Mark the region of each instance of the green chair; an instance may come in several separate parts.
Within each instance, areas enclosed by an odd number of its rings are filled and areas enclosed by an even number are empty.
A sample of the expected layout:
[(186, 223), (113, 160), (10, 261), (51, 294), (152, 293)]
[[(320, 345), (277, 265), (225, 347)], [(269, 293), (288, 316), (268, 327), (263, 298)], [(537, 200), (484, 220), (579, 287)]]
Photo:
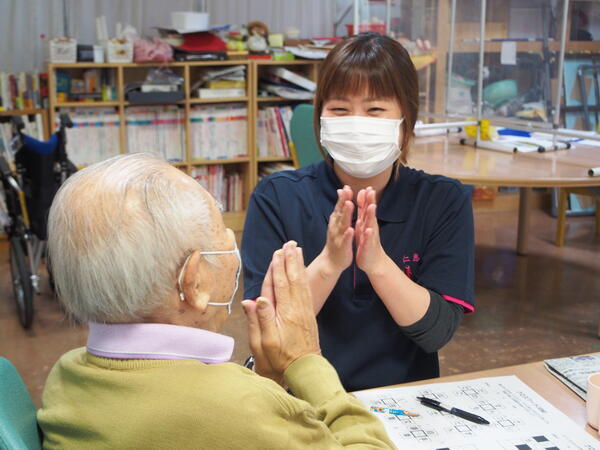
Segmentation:
[(294, 109), (290, 124), (291, 136), (295, 152), (295, 164), (299, 168), (324, 160), (319, 150), (313, 127), (313, 122), (314, 106), (309, 104), (300, 104)]
[(20, 376), (15, 368), (7, 359), (0, 357), (0, 448), (11, 450), (41, 449), (41, 441), (36, 418), (36, 408)]

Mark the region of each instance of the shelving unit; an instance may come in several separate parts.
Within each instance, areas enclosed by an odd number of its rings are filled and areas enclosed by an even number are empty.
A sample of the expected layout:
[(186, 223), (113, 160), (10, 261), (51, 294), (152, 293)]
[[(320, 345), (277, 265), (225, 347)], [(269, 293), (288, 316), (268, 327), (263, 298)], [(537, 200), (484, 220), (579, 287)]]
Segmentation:
[[(273, 104), (294, 104), (307, 103), (307, 100), (291, 100), (276, 96), (262, 97), (258, 96), (259, 88), (259, 82), (261, 75), (267, 71), (270, 67), (282, 67), (302, 74), (316, 83), (317, 78), (319, 61), (306, 60), (284, 61), (258, 60), (253, 62), (252, 67), (253, 73), (252, 78), (251, 91), (254, 96), (251, 103), (253, 107), (251, 116), (253, 121), (251, 128), (256, 131), (257, 125), (258, 109), (261, 107), (271, 106)], [(259, 158), (255, 134), (251, 142), (251, 153), (254, 157), (252, 161), (252, 173), (254, 174), (253, 185), (254, 187), (258, 181), (261, 163), (267, 163), (280, 162), (294, 164), (295, 159), (293, 154), (289, 157), (275, 156), (260, 156)]]
[[(53, 127), (56, 121), (57, 111), (61, 108), (114, 108), (119, 118), (119, 153), (127, 153), (126, 109), (131, 106), (153, 106), (145, 104), (135, 104), (125, 100), (124, 91), (125, 85), (134, 81), (143, 81), (149, 68), (167, 67), (183, 77), (184, 100), (166, 105), (176, 105), (182, 110), (184, 119), (184, 157), (182, 161), (173, 161), (173, 165), (190, 174), (195, 167), (222, 164), (226, 171), (233, 170), (239, 172), (243, 180), (243, 199), (244, 211), (236, 212), (226, 212), (224, 216), (226, 225), (235, 230), (242, 230), (244, 221), (246, 206), (250, 195), (258, 179), (259, 164), (269, 162), (286, 162), (293, 163), (294, 158), (270, 157), (258, 157), (256, 141), (257, 113), (259, 108), (270, 103), (288, 103), (292, 104), (306, 102), (274, 97), (263, 98), (258, 96), (258, 78), (267, 67), (278, 66), (287, 68), (303, 74), (316, 81), (318, 61), (304, 61), (227, 60), (229, 61), (154, 63), (100, 63), (48, 64), (49, 84), (49, 124)], [(192, 107), (196, 105), (215, 105), (233, 103), (245, 104), (247, 111), (247, 157), (240, 157), (225, 159), (200, 159), (192, 157), (192, 146), (190, 130)], [(58, 102), (56, 92), (57, 83), (56, 72), (63, 71), (77, 74), (88, 69), (106, 69), (116, 71), (116, 89), (118, 97), (115, 101), (81, 102)], [(242, 64), (246, 69), (246, 95), (242, 97), (205, 99), (194, 97), (191, 88), (202, 70)]]
[(49, 135), (47, 109), (18, 109), (16, 110), (10, 110), (0, 111), (0, 117), (21, 116), (37, 115), (38, 114), (42, 116), (43, 133), (44, 139), (48, 139)]

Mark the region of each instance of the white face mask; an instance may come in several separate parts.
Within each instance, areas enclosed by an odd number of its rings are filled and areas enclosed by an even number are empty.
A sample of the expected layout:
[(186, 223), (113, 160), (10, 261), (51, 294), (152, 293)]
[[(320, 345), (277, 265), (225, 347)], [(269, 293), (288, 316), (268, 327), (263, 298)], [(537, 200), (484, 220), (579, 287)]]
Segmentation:
[(379, 174), (393, 165), (400, 155), (399, 141), (400, 137), (400, 126), (404, 119), (391, 119), (356, 116), (343, 116), (339, 117), (320, 117), (320, 142), (341, 169), (348, 174), (357, 178), (369, 178)]
[[(241, 272), (241, 259), (239, 251), (236, 242), (234, 250), (226, 251), (212, 251), (198, 252), (202, 255), (233, 254), (232, 253), (236, 254), (238, 261), (238, 266), (234, 288), (232, 293), (228, 302), (208, 302), (207, 305), (218, 306), (227, 306), (229, 316), (231, 313), (231, 306), (232, 304), (239, 285), (239, 279)], [(185, 301), (185, 297), (181, 286), (183, 275), (187, 266), (188, 261), (191, 256), (191, 253), (186, 259), (179, 274), (178, 278), (179, 296), (181, 301)]]

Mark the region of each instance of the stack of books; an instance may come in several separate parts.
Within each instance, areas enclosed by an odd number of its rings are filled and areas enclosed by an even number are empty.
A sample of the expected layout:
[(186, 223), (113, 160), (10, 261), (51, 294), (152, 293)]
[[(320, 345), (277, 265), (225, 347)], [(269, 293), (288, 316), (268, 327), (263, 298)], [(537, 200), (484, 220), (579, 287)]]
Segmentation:
[(264, 157), (268, 156), (291, 157), (291, 144), (290, 123), (292, 115), (292, 106), (274, 106), (265, 108), (258, 110), (257, 125), (257, 137), (258, 157)]
[(184, 112), (178, 107), (174, 105), (158, 106), (128, 107), (126, 113), (127, 152), (149, 152), (160, 156), (169, 161), (176, 162), (184, 159), (185, 140), (184, 135)]
[(216, 164), (205, 166), (195, 167), (192, 171), (191, 175), (219, 202), (222, 207), (224, 212), (238, 212), (243, 210), (243, 184), (241, 176), (238, 172), (226, 173), (223, 165)]
[(198, 81), (191, 88), (192, 93), (197, 92), (198, 98), (225, 98), (246, 97), (246, 65), (237, 65), (235, 66), (228, 66), (224, 68), (207, 70), (203, 71)]
[(48, 77), (46, 73), (30, 72), (12, 73), (0, 72), (0, 111), (6, 110), (33, 109), (46, 108), (48, 101)]
[(281, 67), (274, 67), (269, 69), (268, 73), (261, 76), (260, 83), (260, 88), (263, 96), (277, 96), (292, 100), (309, 100), (313, 98), (316, 87), (316, 83), (304, 76), (297, 73)]
[(193, 107), (190, 112), (190, 136), (192, 159), (219, 159), (243, 157), (248, 155), (247, 142), (247, 108), (245, 104), (228, 104), (226, 105), (205, 105)]
[[(67, 146), (67, 153), (75, 165), (79, 167), (84, 166), (107, 159), (120, 153), (119, 136), (119, 129), (120, 123), (118, 114), (114, 108), (61, 108), (59, 112), (67, 112), (73, 123), (73, 128), (66, 128)], [(58, 114), (54, 129), (59, 127)]]

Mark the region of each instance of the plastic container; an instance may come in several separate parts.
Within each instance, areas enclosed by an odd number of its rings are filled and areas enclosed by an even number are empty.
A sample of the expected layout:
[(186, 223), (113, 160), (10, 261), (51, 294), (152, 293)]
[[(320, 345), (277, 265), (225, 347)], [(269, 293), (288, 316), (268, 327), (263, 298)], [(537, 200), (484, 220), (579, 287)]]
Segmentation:
[(55, 38), (49, 40), (49, 59), (51, 63), (75, 63), (77, 60), (77, 41), (73, 38)]
[[(359, 24), (358, 28), (360, 33), (371, 32), (375, 32), (384, 35), (386, 34), (386, 28), (385, 24)], [(346, 24), (347, 32), (348, 36), (354, 35), (354, 24)]]
[(116, 39), (114, 39), (107, 42), (107, 59), (109, 63), (125, 63), (133, 61), (133, 42)]
[(483, 88), (483, 97), (484, 101), (490, 104), (494, 109), (503, 103), (515, 98), (518, 96), (518, 88), (516, 80), (507, 79), (491, 83)]
[(186, 30), (195, 31), (205, 30), (209, 28), (209, 13), (195, 12), (185, 11), (183, 12), (171, 12), (172, 27), (179, 32), (185, 32)]

